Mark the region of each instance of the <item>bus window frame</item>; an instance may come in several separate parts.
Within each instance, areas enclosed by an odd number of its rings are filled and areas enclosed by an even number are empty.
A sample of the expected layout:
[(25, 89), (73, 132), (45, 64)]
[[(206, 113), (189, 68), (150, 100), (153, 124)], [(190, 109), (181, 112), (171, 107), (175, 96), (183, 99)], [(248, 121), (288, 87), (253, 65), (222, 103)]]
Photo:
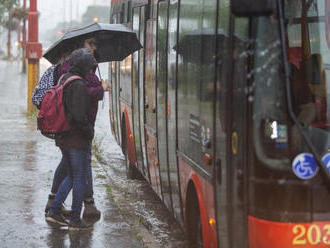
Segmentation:
[(135, 8), (144, 6), (149, 5), (150, 5), (150, 0), (139, 0), (132, 2), (132, 10)]
[(330, 50), (330, 25), (329, 20), (330, 22), (329, 17), (329, 0), (325, 0), (325, 34), (328, 47)]

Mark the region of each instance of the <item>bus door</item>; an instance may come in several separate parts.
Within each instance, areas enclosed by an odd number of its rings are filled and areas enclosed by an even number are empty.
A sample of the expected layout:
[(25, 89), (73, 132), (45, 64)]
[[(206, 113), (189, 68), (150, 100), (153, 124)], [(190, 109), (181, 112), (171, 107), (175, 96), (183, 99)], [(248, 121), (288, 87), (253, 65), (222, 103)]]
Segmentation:
[[(118, 62), (111, 62), (111, 87), (112, 85), (111, 91), (112, 95), (111, 99), (112, 103), (113, 118), (114, 118), (113, 122), (110, 124), (113, 124), (114, 136), (118, 143), (120, 144), (120, 137), (121, 139), (119, 124), (121, 120), (120, 115), (119, 92), (120, 87), (119, 64)], [(116, 14), (113, 18), (113, 23), (118, 23), (120, 16)]]
[[(147, 180), (149, 177), (147, 168), (146, 155), (145, 138), (144, 127), (145, 119), (144, 106), (145, 102), (144, 101), (144, 49), (141, 49), (133, 54), (132, 64), (133, 68), (132, 79), (132, 86), (133, 108), (133, 122), (134, 138), (137, 162), (137, 166)], [(144, 46), (145, 24), (145, 18), (144, 7), (133, 7), (133, 29), (138, 35), (140, 41)]]
[(248, 247), (247, 224), (247, 200), (248, 195), (247, 186), (247, 172), (248, 150), (247, 137), (249, 131), (248, 126), (247, 111), (248, 101), (246, 92), (247, 86), (247, 55), (246, 57), (248, 24), (246, 19), (236, 18), (230, 15), (229, 0), (220, 1), (218, 25), (217, 44), (218, 55), (217, 82), (216, 125), (216, 159), (215, 163), (216, 201), (216, 211), (218, 234), (218, 244), (224, 247)]
[(168, 209), (172, 210), (172, 203), (170, 183), (169, 174), (168, 155), (167, 140), (167, 39), (168, 17), (168, 1), (159, 1), (157, 5), (157, 62), (156, 64), (157, 70), (157, 135), (158, 153), (160, 173), (160, 177), (162, 190), (162, 194), (164, 202)]
[(158, 158), (156, 126), (156, 58), (156, 19), (152, 15), (149, 19), (148, 17), (151, 12), (150, 8), (146, 6), (141, 9), (147, 11), (146, 16), (146, 34), (147, 38), (145, 44), (145, 88), (144, 86), (145, 94), (145, 102), (144, 106), (145, 112), (145, 126), (147, 158), (148, 165), (151, 185), (156, 193), (162, 198), (160, 178), (159, 171), (160, 173), (160, 168)]
[(168, 36), (167, 45), (167, 126), (168, 130), (167, 134), (168, 150), (169, 175), (172, 198), (173, 208), (175, 217), (179, 220), (183, 219), (182, 218), (181, 203), (180, 198), (179, 183), (179, 179), (177, 163), (177, 94), (177, 54), (175, 48), (177, 43), (178, 17), (178, 0), (170, 0), (168, 10), (168, 29), (167, 38)]

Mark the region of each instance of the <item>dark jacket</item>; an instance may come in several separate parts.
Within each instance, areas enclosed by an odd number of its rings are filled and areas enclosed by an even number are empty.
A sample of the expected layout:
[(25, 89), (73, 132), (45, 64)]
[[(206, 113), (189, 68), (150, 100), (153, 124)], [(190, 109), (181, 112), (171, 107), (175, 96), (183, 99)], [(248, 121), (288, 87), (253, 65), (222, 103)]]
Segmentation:
[[(87, 93), (86, 88), (86, 77), (94, 62), (90, 60), (95, 58), (89, 56), (85, 56), (85, 54), (79, 54), (79, 50), (76, 54), (73, 52), (73, 57), (71, 57), (72, 63), (69, 73), (65, 74), (60, 83), (64, 83), (66, 79), (72, 75), (77, 75), (83, 78), (82, 80), (74, 80), (63, 90), (63, 101), (68, 122), (72, 128), (68, 134), (60, 138), (56, 139), (56, 145), (64, 149), (81, 149), (86, 150), (90, 147), (94, 134), (94, 127), (93, 118), (91, 110), (91, 104), (90, 97)], [(78, 54), (78, 56), (74, 56)]]
[[(99, 79), (96, 75), (95, 72), (90, 72), (87, 77), (86, 80), (87, 81), (86, 88), (87, 92), (90, 97), (91, 103), (91, 108), (94, 124), (95, 122), (96, 116), (98, 109), (98, 101), (102, 100), (103, 99), (104, 91), (102, 87), (101, 83)], [(68, 72), (70, 68), (70, 64), (69, 59), (62, 64), (62, 65), (57, 68), (56, 67), (54, 78), (57, 78), (57, 81), (60, 77), (60, 76)]]
[[(87, 150), (89, 147), (93, 138), (94, 134), (93, 124), (90, 106), (90, 100), (87, 94), (86, 89), (86, 83), (81, 80), (74, 80), (64, 89), (63, 96), (63, 101), (66, 113), (66, 118), (68, 122), (72, 128), (70, 132), (61, 138), (56, 140), (56, 145), (62, 148), (67, 149), (80, 149)], [(68, 73), (63, 77), (62, 83), (70, 76), (74, 74)]]

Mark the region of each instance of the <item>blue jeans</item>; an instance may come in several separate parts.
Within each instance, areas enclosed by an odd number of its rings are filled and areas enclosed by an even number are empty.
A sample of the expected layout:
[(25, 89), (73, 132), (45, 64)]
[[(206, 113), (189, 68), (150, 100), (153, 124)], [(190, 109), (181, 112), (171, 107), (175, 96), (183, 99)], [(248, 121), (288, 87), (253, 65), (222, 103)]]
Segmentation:
[[(56, 170), (55, 170), (51, 191), (51, 193), (56, 194), (60, 185), (67, 175), (67, 166), (62, 155), (62, 158)], [(86, 176), (86, 184), (87, 184), (85, 192), (85, 199), (93, 199), (93, 181), (91, 163), (91, 145), (88, 151), (88, 159), (87, 157), (88, 162), (88, 166)]]
[(50, 211), (57, 214), (61, 212), (62, 203), (65, 201), (71, 189), (73, 190), (72, 195), (72, 206), (71, 221), (76, 221), (80, 219), (80, 216), (82, 207), (82, 203), (85, 197), (86, 180), (87, 176), (89, 150), (69, 149), (61, 149), (62, 155), (63, 156), (62, 160), (64, 165), (66, 165), (67, 172), (67, 176), (62, 182), (59, 187), (54, 200), (51, 206)]

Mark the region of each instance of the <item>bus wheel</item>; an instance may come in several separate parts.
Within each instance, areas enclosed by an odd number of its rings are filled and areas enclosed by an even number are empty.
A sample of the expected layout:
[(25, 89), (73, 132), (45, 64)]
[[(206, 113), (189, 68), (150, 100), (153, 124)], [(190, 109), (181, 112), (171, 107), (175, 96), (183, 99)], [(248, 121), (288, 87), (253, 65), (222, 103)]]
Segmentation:
[(187, 221), (188, 227), (187, 227), (189, 243), (191, 248), (203, 248), (202, 224), (201, 221), (199, 206), (196, 194), (193, 198), (195, 198), (196, 199), (191, 199), (188, 215), (188, 217)]

